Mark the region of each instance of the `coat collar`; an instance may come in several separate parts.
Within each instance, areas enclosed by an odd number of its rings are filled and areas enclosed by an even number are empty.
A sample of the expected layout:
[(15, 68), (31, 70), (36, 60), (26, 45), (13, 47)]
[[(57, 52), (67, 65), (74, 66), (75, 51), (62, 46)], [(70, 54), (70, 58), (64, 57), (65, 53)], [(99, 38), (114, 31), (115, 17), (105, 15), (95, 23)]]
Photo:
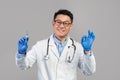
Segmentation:
[[(54, 35), (53, 33), (50, 37), (49, 46), (54, 46), (55, 44), (53, 37)], [(66, 38), (68, 38), (68, 42), (67, 42), (66, 46), (68, 46), (72, 45), (72, 42), (69, 36)]]
[(63, 51), (63, 52), (59, 58), (59, 54), (56, 46), (53, 38), (53, 34), (52, 34), (49, 39), (50, 39), (49, 42), (49, 47), (51, 48), (49, 48), (57, 58), (63, 60), (60, 58), (63, 58), (66, 54), (68, 50), (68, 47), (72, 45), (72, 42), (70, 38), (68, 36), (68, 41), (66, 45), (64, 50)]

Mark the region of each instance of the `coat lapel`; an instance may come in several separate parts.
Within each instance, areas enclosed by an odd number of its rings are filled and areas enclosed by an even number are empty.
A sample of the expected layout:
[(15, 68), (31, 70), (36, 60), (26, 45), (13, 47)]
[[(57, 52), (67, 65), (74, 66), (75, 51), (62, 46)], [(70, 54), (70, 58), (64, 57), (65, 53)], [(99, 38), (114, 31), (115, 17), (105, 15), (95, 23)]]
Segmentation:
[(49, 47), (50, 52), (52, 52), (59, 60), (59, 54), (56, 46), (53, 39), (53, 34), (50, 38)]

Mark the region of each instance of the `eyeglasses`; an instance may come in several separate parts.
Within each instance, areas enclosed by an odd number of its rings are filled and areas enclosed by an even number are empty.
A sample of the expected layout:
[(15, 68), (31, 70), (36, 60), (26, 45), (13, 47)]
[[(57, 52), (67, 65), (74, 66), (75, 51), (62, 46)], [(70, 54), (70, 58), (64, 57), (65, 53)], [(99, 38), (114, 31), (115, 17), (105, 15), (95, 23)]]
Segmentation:
[(62, 23), (64, 27), (68, 27), (71, 23), (70, 23), (67, 21), (63, 21), (63, 22), (59, 20), (54, 20), (55, 24), (58, 26), (60, 26)]

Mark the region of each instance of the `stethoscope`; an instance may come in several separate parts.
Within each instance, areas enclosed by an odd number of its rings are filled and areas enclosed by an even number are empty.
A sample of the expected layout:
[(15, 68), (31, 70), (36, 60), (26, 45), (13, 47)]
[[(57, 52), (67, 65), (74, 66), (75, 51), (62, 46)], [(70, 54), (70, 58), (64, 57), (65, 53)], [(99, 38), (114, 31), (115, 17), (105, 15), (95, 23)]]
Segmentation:
[[(73, 60), (75, 55), (76, 47), (74, 44), (74, 42), (72, 38), (70, 38), (72, 42), (72, 47), (73, 45), (74, 49), (72, 57), (70, 56), (71, 55), (67, 56), (67, 60), (65, 60), (69, 63), (71, 63)], [(44, 57), (45, 60), (48, 60), (49, 58), (49, 45), (50, 37), (47, 42), (47, 51), (45, 56)], [(70, 48), (70, 46), (67, 47)]]

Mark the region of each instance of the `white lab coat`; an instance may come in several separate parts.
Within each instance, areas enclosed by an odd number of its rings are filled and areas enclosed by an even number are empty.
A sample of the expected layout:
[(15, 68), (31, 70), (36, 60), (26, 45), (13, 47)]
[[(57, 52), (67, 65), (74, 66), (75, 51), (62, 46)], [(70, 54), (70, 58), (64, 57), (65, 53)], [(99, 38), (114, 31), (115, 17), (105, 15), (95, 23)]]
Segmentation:
[[(83, 51), (82, 45), (79, 43), (74, 41), (74, 43), (76, 47), (76, 51), (73, 59), (71, 63), (67, 62), (68, 57), (70, 56), (72, 59), (73, 55), (74, 49), (72, 45), (72, 41), (69, 39), (71, 38), (69, 38), (67, 43), (60, 57), (59, 56), (56, 45), (55, 44), (53, 38), (53, 34), (50, 38), (49, 45), (49, 51), (48, 53), (49, 59), (47, 60), (46, 61), (44, 56), (45, 56), (47, 52), (47, 43), (48, 39), (37, 42), (32, 48), (26, 55), (24, 58), (18, 58), (20, 59), (16, 58), (16, 60), (17, 66), (24, 70), (29, 68), (33, 66), (34, 63), (37, 63), (38, 69), (38, 80), (77, 80), (77, 68), (79, 67), (85, 75), (90, 75), (95, 72), (96, 68), (96, 64), (95, 59), (93, 54), (90, 56), (86, 56)], [(68, 46), (71, 46), (70, 50), (69, 48), (68, 50)]]

